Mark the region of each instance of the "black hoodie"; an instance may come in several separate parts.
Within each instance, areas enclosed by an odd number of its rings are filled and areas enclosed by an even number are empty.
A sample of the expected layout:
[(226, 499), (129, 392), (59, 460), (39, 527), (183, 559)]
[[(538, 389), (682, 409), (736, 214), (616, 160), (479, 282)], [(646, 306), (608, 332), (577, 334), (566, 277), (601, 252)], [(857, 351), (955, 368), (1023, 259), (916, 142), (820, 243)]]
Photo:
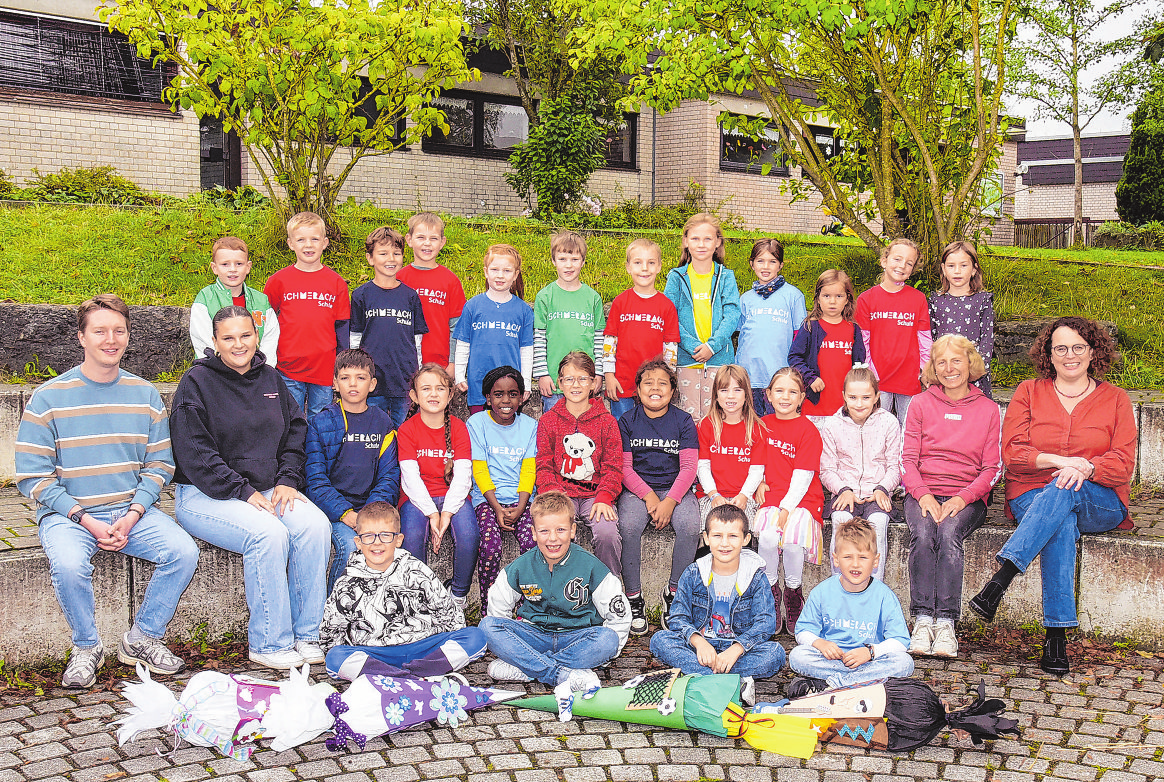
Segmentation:
[(174, 455), (177, 466), (174, 482), (193, 485), (210, 498), (248, 500), (255, 491), (266, 491), (279, 484), (299, 489), (303, 484), (307, 425), (303, 412), (299, 409), (278, 372), (267, 364), (261, 352), (256, 352), (250, 370), (241, 374), (225, 365), (217, 355), (198, 360), (184, 375), (173, 398), (170, 427)]

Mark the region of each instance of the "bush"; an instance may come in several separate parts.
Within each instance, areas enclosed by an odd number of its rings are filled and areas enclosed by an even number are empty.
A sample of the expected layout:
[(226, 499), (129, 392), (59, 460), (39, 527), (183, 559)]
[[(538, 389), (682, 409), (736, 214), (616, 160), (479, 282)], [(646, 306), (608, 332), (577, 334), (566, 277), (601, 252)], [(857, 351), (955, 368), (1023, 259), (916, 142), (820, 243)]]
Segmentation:
[(1140, 227), (1123, 222), (1109, 221), (1102, 224), (1096, 231), (1093, 238), (1093, 247), (1138, 250), (1155, 250), (1164, 249), (1164, 222), (1154, 221)]
[(32, 200), (59, 203), (84, 203), (118, 205), (154, 205), (160, 203), (160, 197), (146, 192), (135, 183), (117, 174), (111, 165), (92, 168), (61, 169), (57, 174), (42, 174), (34, 168), (35, 178), (26, 190), (27, 196)]
[(668, 230), (681, 229), (690, 217), (700, 212), (710, 212), (719, 216), (725, 228), (743, 228), (743, 222), (738, 216), (723, 210), (730, 199), (726, 199), (712, 207), (707, 203), (705, 187), (691, 180), (681, 203), (673, 205), (644, 205), (639, 199), (624, 201), (595, 215), (582, 213), (549, 214), (543, 219), (553, 225), (568, 228), (621, 230)]
[(8, 174), (0, 168), (0, 199), (9, 199), (13, 197), (17, 189)]
[(1153, 87), (1145, 96), (1133, 114), (1130, 144), (1124, 159), (1122, 176), (1116, 188), (1116, 207), (1121, 220), (1134, 224), (1164, 220), (1164, 76), (1157, 76)]
[(213, 206), (226, 208), (236, 211), (265, 208), (270, 205), (270, 198), (253, 187), (248, 185), (232, 190), (217, 184), (214, 188), (190, 195), (186, 200), (188, 204), (198, 204), (205, 203)]

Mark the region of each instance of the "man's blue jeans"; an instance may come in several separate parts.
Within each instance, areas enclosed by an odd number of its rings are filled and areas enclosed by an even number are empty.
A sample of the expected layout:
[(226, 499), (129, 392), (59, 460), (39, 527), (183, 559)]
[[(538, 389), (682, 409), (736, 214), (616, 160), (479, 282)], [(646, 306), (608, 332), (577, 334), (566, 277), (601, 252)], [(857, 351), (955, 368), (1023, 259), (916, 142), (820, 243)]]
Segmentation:
[(284, 375), (283, 380), (293, 398), (302, 410), (306, 403), (306, 419), (310, 420), (332, 402), (333, 396), (333, 387), (329, 385), (319, 385), (307, 382), (290, 379)]
[[(714, 670), (699, 663), (697, 654), (693, 646), (676, 631), (660, 630), (651, 636), (650, 647), (652, 655), (668, 666), (680, 668), (684, 674), (713, 674)], [(743, 653), (729, 672), (743, 677), (766, 678), (776, 675), (784, 666), (786, 659), (785, 649), (775, 641), (767, 640), (757, 644), (751, 649)], [(733, 645), (734, 640), (714, 638), (707, 640), (718, 653)]]
[(489, 649), (499, 658), (513, 665), (527, 675), (552, 687), (557, 684), (563, 669), (591, 669), (606, 663), (619, 652), (618, 633), (604, 626), (596, 626), (569, 631), (551, 632), (543, 630), (528, 622), (486, 616), (478, 624), (485, 634)]
[[(139, 630), (148, 637), (162, 639), (179, 599), (193, 577), (200, 553), (195, 541), (167, 515), (151, 506), (131, 530), (123, 554), (155, 563), (156, 567), (144, 594), (135, 622)], [(95, 621), (95, 601), (92, 581), (93, 567), (91, 559), (98, 550), (97, 541), (84, 527), (55, 512), (43, 517), (38, 528), (41, 545), (49, 562), (51, 579), (59, 603), (72, 631), (72, 644), (78, 648), (89, 649), (101, 644)], [(115, 511), (93, 512), (89, 514), (99, 521), (111, 524), (125, 512), (126, 508)]]
[(805, 645), (797, 645), (789, 655), (789, 666), (799, 674), (825, 680), (832, 687), (848, 686), (882, 678), (902, 678), (910, 676), (914, 669), (914, 660), (906, 651), (882, 654), (860, 666), (850, 669), (840, 660), (828, 660), (816, 647)]
[[(249, 649), (264, 654), (292, 649), (297, 641), (318, 642), (325, 598), (325, 579), (331, 539), (331, 526), (323, 512), (301, 494), (290, 510), (277, 516), (238, 499), (216, 500), (204, 494), (192, 485), (176, 484), (175, 505), (177, 521), (192, 535), (219, 547), (242, 555), (245, 589), (250, 618), (248, 628)], [(270, 499), (270, 489), (262, 494)]]
[(1127, 514), (1127, 510), (1114, 490), (1086, 480), (1078, 491), (1058, 488), (1053, 479), (1045, 487), (1028, 491), (1010, 501), (1010, 509), (1020, 524), (997, 555), (999, 561), (1010, 560), (1020, 572), (1025, 572), (1036, 556), (1041, 556), (1042, 592), (1045, 627), (1074, 627), (1078, 625), (1076, 605), (1076, 545), (1081, 533), (1106, 532), (1118, 526)]

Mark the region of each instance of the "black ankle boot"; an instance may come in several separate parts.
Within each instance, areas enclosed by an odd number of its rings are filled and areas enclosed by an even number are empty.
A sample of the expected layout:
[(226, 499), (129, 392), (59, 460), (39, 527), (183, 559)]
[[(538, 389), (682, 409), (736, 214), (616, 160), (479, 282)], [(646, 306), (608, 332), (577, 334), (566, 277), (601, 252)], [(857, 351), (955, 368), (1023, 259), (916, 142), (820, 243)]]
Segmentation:
[(1070, 672), (1066, 637), (1061, 635), (1047, 635), (1040, 662), (1040, 667), (1044, 672), (1056, 676), (1064, 676)]
[(1000, 604), (1002, 598), (1005, 593), (1005, 588), (992, 579), (984, 586), (982, 590), (969, 601), (970, 608), (987, 622), (993, 621)]

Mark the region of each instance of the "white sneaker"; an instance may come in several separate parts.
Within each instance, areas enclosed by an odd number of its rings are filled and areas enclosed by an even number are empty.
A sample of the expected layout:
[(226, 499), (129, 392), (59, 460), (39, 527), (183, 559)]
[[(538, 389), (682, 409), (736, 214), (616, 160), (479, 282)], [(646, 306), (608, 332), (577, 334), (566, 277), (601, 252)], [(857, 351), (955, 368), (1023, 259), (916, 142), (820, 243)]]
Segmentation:
[(454, 603), (461, 612), (464, 613), (468, 606), (468, 596), (460, 597), (452, 594), (452, 599)]
[(956, 658), (958, 655), (958, 643), (953, 625), (949, 623), (943, 622), (936, 625), (932, 647), (932, 655), (947, 658)]
[(263, 666), (278, 670), (288, 670), (292, 668), (297, 668), (303, 664), (304, 660), (300, 653), (294, 649), (290, 649), (266, 654), (253, 651), (249, 651), (249, 659), (253, 662)]
[(585, 692), (593, 688), (601, 688), (601, 682), (592, 669), (573, 669), (563, 668), (559, 676), (558, 686), (573, 692)]
[(756, 695), (754, 678), (750, 676), (741, 677), (741, 701), (743, 705), (749, 708), (755, 706), (756, 700)]
[(488, 665), (488, 675), (492, 678), (498, 681), (527, 682), (533, 681), (532, 677), (527, 675), (517, 667), (500, 659), (496, 659)]
[(90, 688), (95, 684), (97, 671), (101, 668), (105, 660), (105, 654), (102, 646), (99, 642), (95, 647), (84, 649), (73, 646), (68, 664), (62, 678), (62, 687), (69, 688)]
[(911, 655), (928, 656), (934, 654), (934, 628), (931, 620), (924, 618), (916, 621), (910, 640), (908, 651)]
[(317, 642), (302, 640), (296, 642), (295, 646), (295, 650), (300, 656), (304, 662), (311, 664), (323, 664), (325, 661), (325, 653)]

